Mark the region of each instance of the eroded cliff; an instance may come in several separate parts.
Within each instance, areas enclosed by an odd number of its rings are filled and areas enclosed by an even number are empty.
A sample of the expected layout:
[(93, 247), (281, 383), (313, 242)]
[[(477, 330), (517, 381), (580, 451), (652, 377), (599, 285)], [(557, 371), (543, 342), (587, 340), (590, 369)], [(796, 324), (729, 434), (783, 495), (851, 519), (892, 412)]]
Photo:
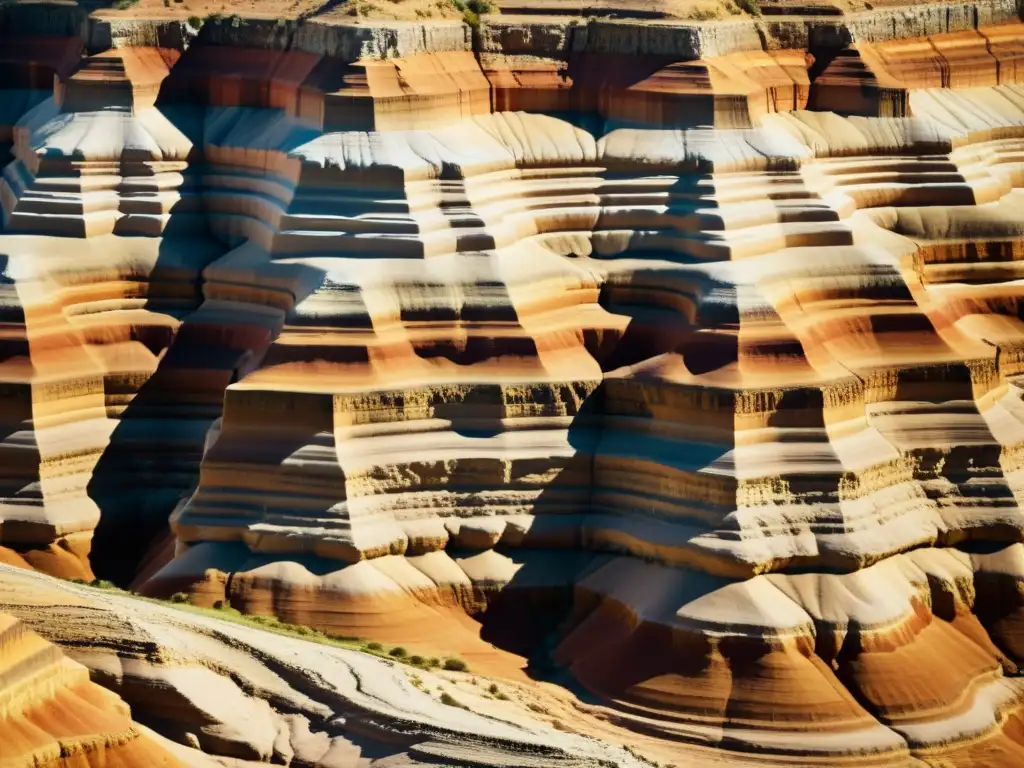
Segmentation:
[[(474, 30), (455, 22), (378, 25), (134, 22), (11, 11), (4, 23), (2, 120), (12, 155), (0, 182), (4, 287), (2, 558), (60, 576), (108, 576), (156, 597), (180, 593), (328, 631), (465, 654), (478, 669), (506, 674), (510, 651), (586, 690), (613, 734), (644, 734), (644, 752), (669, 763), (681, 742), (741, 763), (1013, 765), (1023, 760), (1020, 617), (1024, 572), (1022, 342), (1018, 264), (1024, 229), (1024, 30), (1009, 2), (881, 10), (836, 18), (779, 14), (715, 24), (493, 17)], [(246, 759), (269, 760), (277, 753), (263, 744)]]

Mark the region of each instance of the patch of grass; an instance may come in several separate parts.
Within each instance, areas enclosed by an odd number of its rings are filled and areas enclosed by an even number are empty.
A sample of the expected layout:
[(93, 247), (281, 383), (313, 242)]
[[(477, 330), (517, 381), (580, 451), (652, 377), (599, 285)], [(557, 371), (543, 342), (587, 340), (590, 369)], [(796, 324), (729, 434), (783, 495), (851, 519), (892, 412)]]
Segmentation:
[(759, 0), (735, 0), (736, 4), (739, 8), (752, 16), (759, 17), (762, 15)]
[(452, 6), (457, 10), (462, 13), (464, 22), (474, 28), (478, 27), (480, 23), (480, 15), (497, 12), (497, 7), (489, 0), (451, 0)]
[[(360, 638), (329, 635), (311, 626), (287, 623), (273, 616), (243, 614), (226, 600), (216, 600), (210, 608), (190, 604), (188, 595), (183, 592), (174, 593), (168, 600), (143, 596), (122, 589), (108, 580), (95, 579), (90, 582), (79, 578), (68, 581), (83, 586), (103, 590), (185, 612), (202, 615), (212, 618), (325, 645), (364, 652), (427, 669), (436, 669), (442, 665), (438, 658), (427, 658), (420, 655), (409, 655), (407, 650), (401, 646), (393, 647), (385, 653), (385, 648), (379, 641), (364, 642)], [(464, 671), (469, 668), (464, 661), (452, 658), (444, 661), (445, 669), (452, 671)]]
[(687, 16), (688, 20), (703, 21), (707, 21), (719, 19), (719, 12), (715, 9), (698, 9), (690, 12)]
[(440, 698), (441, 703), (450, 706), (455, 707), (466, 710), (469, 708), (460, 702), (448, 693), (444, 691)]
[(203, 25), (203, 21), (200, 17), (196, 15), (191, 15), (187, 21), (188, 25), (194, 29), (200, 29)]

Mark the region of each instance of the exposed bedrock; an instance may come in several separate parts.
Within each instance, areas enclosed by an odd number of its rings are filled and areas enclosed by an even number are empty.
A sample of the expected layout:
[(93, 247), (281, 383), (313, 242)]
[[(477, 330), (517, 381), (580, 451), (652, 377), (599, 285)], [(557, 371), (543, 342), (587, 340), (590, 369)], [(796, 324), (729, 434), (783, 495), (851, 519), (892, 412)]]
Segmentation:
[(3, 748), (2, 759), (5, 766), (37, 766), (41, 768), (98, 768), (115, 765), (127, 768), (180, 768), (185, 765), (157, 743), (145, 736), (132, 721), (128, 707), (115, 695), (92, 682), (87, 668), (67, 657), (13, 616), (0, 612), (0, 744)]
[[(528, 709), (529, 686), (501, 681), (507, 696), (495, 700), (475, 676), (420, 670), (353, 650), (315, 643), (106, 591), (94, 590), (0, 565), (0, 605), (37, 631), (65, 648), (72, 661), (25, 629), (22, 633), (77, 673), (97, 699), (117, 699), (88, 681), (88, 674), (131, 704), (138, 732), (163, 734), (160, 743), (191, 768), (225, 765), (243, 767), (270, 764), (315, 768), (366, 768), (452, 764), (475, 768), (498, 765), (514, 768), (640, 767), (642, 763), (620, 747), (557, 729)], [(15, 683), (44, 666), (31, 656), (14, 654)], [(177, 762), (113, 762), (73, 763), (82, 766), (165, 766)], [(450, 691), (473, 709), (447, 705), (437, 691)], [(10, 765), (51, 765), (19, 761)], [(0, 730), (6, 726), (0, 709)]]
[[(585, 693), (587, 713), (657, 742), (809, 764), (1012, 765), (1020, 760), (1024, 418), (1020, 262), (1024, 237), (1024, 62), (1020, 25), (993, 3), (977, 11), (888, 11), (893, 34), (868, 30), (820, 50), (773, 44), (747, 21), (705, 27), (752, 34), (749, 43), (681, 52), (658, 35), (687, 37), (705, 26), (590, 23), (560, 40), (560, 28), (491, 20), (470, 39), (457, 23), (381, 44), (371, 26), (306, 45), (312, 25), (207, 29), (187, 47), (128, 32), (96, 52), (86, 30), (8, 48), (2, 122), (13, 155), (0, 180), (3, 319), (0, 550), (3, 560), (65, 576), (107, 576), (163, 598), (177, 592), (329, 631), (462, 655), (479, 669), (520, 674), (493, 643)], [(158, 716), (140, 668), (96, 672), (172, 739), (245, 760), (277, 760), (278, 710), (252, 712), (277, 724), (242, 733), (217, 727), (225, 713), (201, 713), (181, 694)]]

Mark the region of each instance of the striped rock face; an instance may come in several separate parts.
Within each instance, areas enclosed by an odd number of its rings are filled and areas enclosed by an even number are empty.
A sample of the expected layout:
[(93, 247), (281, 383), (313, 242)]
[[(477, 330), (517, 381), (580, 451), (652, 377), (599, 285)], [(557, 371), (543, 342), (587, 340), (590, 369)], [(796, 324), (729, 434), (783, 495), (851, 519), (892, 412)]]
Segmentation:
[(139, 732), (132, 722), (128, 707), (113, 694), (90, 681), (87, 668), (65, 657), (59, 649), (48, 643), (12, 616), (0, 612), (0, 745), (3, 749), (0, 765), (9, 766), (37, 766), (41, 768), (102, 768), (115, 765), (127, 768), (183, 768), (184, 764)]
[(160, 598), (178, 592), (327, 631), (468, 654), (480, 668), (564, 669), (608, 722), (639, 734), (665, 763), (684, 742), (742, 764), (1009, 766), (1024, 763), (1024, 586), (1024, 282), (1024, 24), (980, 25), (913, 39), (855, 38), (804, 50), (736, 32), (734, 50), (682, 60), (662, 45), (629, 47), (598, 25), (566, 42), (543, 24), (505, 25), (444, 49), (370, 57), (297, 46), (245, 47), (201, 36), (186, 50), (125, 46), (85, 56), (82, 40), (50, 39), (11, 51), (7, 127), (12, 155), (1, 180), (0, 559), (65, 576), (106, 576)]

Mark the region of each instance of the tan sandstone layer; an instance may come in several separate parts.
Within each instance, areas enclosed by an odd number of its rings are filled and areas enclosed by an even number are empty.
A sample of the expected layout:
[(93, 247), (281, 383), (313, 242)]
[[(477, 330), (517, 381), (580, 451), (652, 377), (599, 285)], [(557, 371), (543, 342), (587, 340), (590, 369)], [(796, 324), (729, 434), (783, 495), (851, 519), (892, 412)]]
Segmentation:
[(128, 708), (116, 696), (91, 682), (86, 668), (64, 656), (60, 649), (49, 644), (12, 616), (0, 613), (0, 764), (6, 768), (175, 768), (184, 765), (156, 743), (142, 734), (132, 722)]

